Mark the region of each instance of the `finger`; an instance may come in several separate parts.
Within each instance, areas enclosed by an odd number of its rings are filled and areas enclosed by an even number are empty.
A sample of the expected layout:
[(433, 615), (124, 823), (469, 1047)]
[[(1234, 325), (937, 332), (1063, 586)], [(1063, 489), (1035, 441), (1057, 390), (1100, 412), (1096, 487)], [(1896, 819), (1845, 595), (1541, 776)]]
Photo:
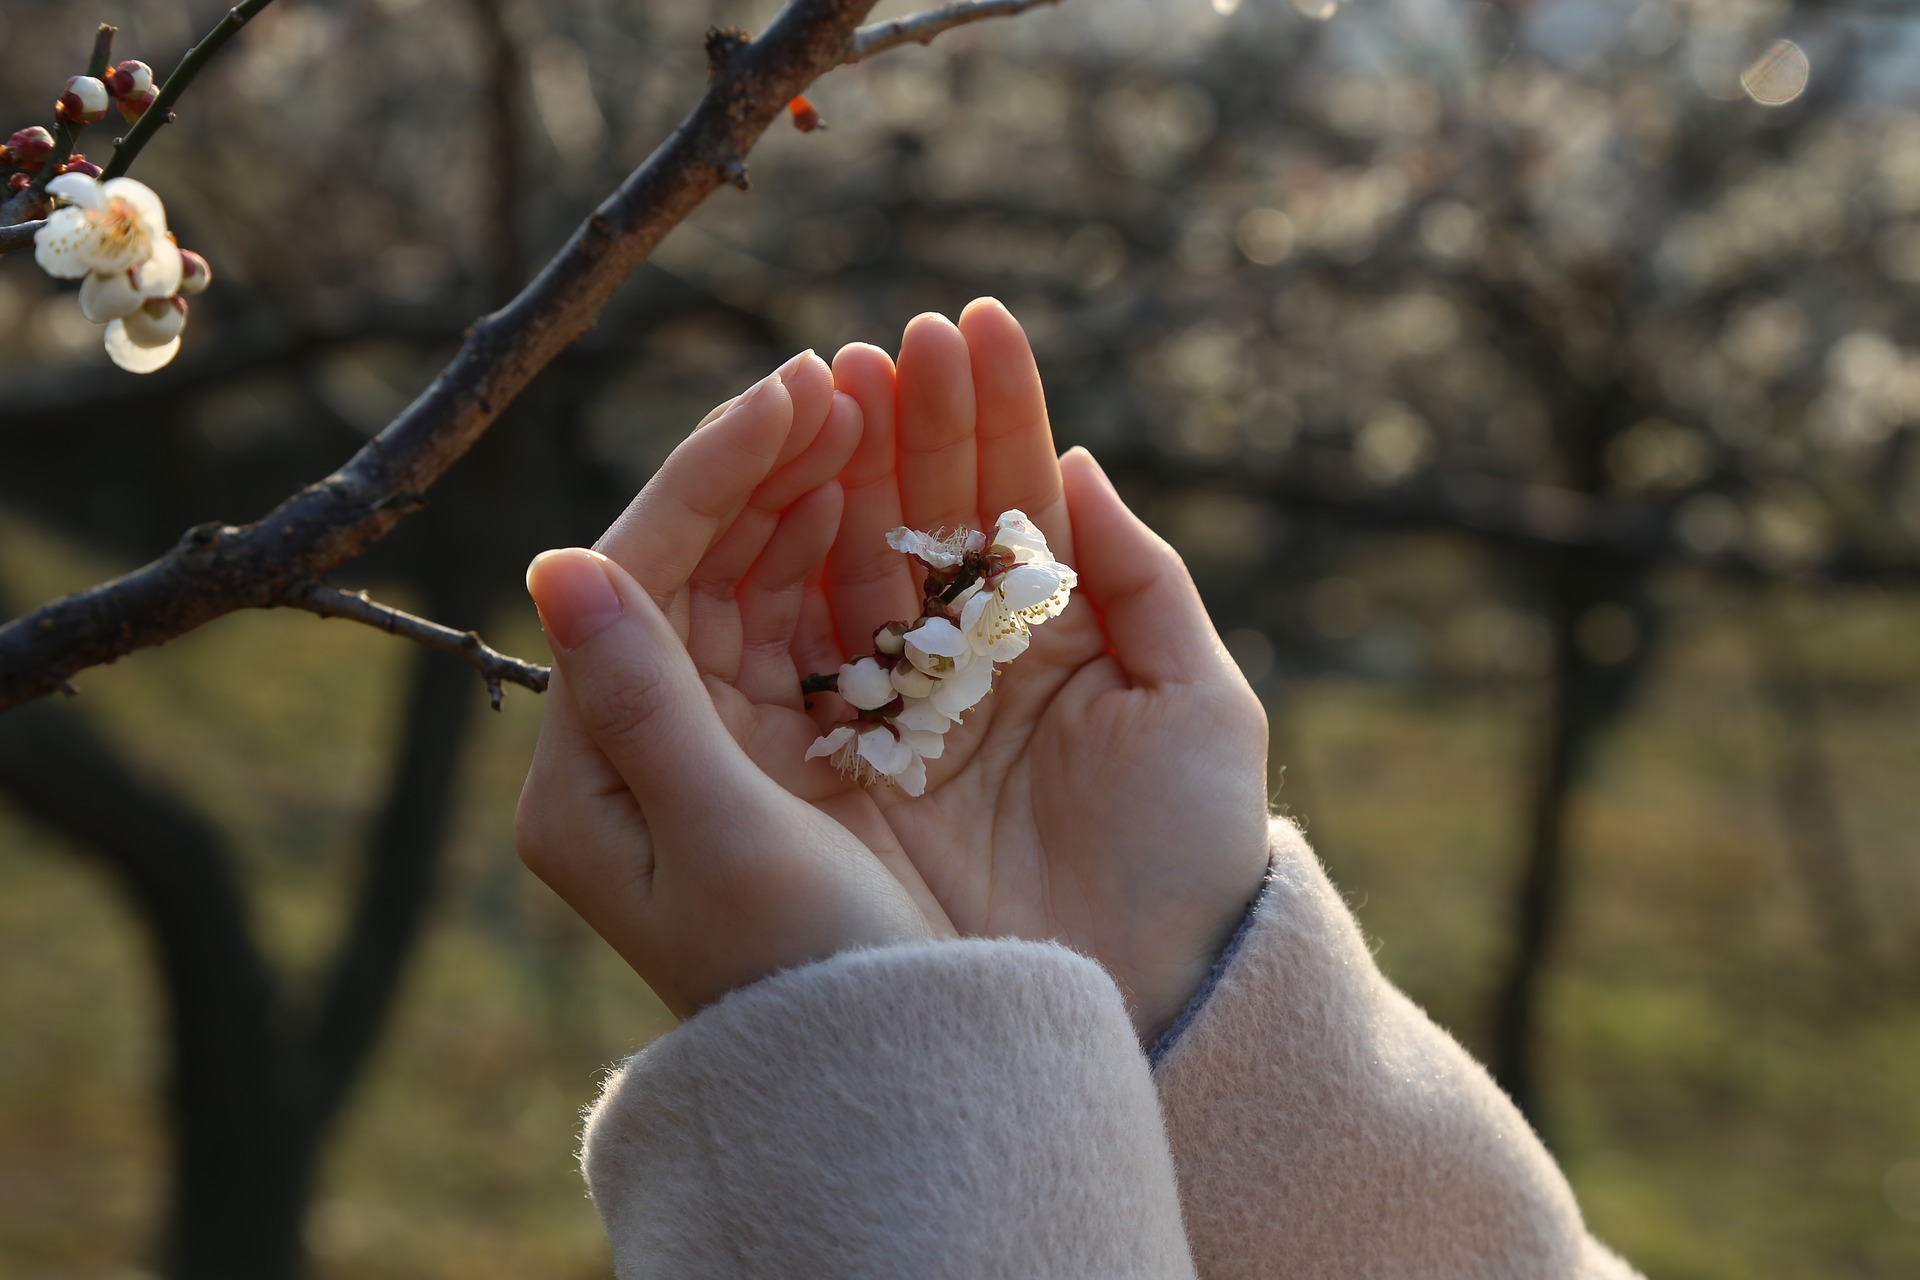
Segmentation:
[(579, 548), (545, 552), (529, 568), (527, 581), (552, 645), (556, 666), (582, 725), (636, 799), (649, 828), (664, 842), (731, 811), (738, 797), (757, 789), (764, 778), (749, 763), (718, 717), (706, 688), (670, 624), (637, 582), (610, 559)]
[(903, 337), (897, 377), (899, 487), (905, 525), (920, 531), (978, 525), (975, 438), (976, 415), (973, 380), (967, 343), (957, 327), (940, 315), (928, 313), (911, 320)]
[[(831, 629), (838, 631), (838, 642), (826, 647), (847, 654), (864, 653), (872, 632), (888, 621), (911, 618), (917, 612), (918, 586), (906, 559), (886, 545), (886, 534), (903, 523), (896, 471), (896, 377), (892, 360), (878, 348), (859, 343), (842, 349), (835, 358), (833, 370), (837, 386), (858, 403), (864, 422), (862, 438), (840, 479), (846, 498), (839, 534), (822, 578)], [(818, 629), (810, 633), (818, 644)]]
[(686, 582), (717, 536), (729, 526), (757, 485), (771, 473), (786, 447), (795, 422), (795, 400), (782, 379), (791, 373), (804, 391), (810, 382), (809, 364), (819, 364), (818, 357), (804, 352), (738, 398), (683, 441), (595, 546), (629, 571), (664, 609)]
[[(845, 661), (869, 650), (864, 644), (858, 654), (843, 647), (835, 631), (833, 615), (821, 574), (817, 570), (805, 584), (792, 648), (796, 669), (801, 675), (834, 671)], [(842, 705), (834, 695), (812, 698), (816, 719), (824, 727), (841, 719)]]
[(808, 579), (824, 558), (837, 532), (844, 500), (838, 484), (830, 482), (798, 500), (783, 515), (770, 544), (739, 585), (738, 599), (742, 630), (742, 653), (733, 684), (753, 703), (802, 709), (802, 698), (793, 647)]
[(779, 371), (782, 383), (792, 400), (793, 418), (787, 439), (775, 460), (775, 468), (779, 469), (811, 447), (828, 416), (834, 392), (832, 372), (825, 361), (810, 349), (790, 359)]
[(515, 841), (523, 863), (563, 899), (586, 915), (589, 901), (606, 897), (607, 886), (628, 884), (649, 874), (651, 867), (651, 838), (639, 809), (623, 779), (589, 735), (574, 710), (563, 672), (555, 671), (549, 684), (539, 736), (515, 815)]
[(1076, 446), (1061, 459), (1065, 495), (1075, 535), (1080, 592), (1103, 619), (1108, 638), (1122, 667), (1137, 684), (1188, 683), (1216, 675), (1231, 662), (1208, 617), (1196, 587), (1178, 553), (1130, 511), (1090, 453)]
[(975, 402), (979, 517), (986, 521), (1011, 508), (1025, 512), (1042, 527), (1057, 557), (1071, 562), (1071, 533), (1066, 519), (1057, 454), (1051, 433), (1041, 378), (1025, 333), (1007, 309), (995, 299), (983, 298), (970, 303), (960, 316), (959, 327), (968, 347)]
[[(851, 398), (829, 389), (829, 416), (806, 451), (782, 467), (760, 485), (726, 531), (720, 535), (691, 576), (687, 603), (687, 646), (699, 671), (733, 684), (738, 678), (742, 653), (742, 617), (737, 587), (774, 538), (786, 508), (805, 494), (831, 481), (846, 463), (860, 436), (860, 409)], [(832, 540), (832, 530), (813, 554), (823, 558)]]

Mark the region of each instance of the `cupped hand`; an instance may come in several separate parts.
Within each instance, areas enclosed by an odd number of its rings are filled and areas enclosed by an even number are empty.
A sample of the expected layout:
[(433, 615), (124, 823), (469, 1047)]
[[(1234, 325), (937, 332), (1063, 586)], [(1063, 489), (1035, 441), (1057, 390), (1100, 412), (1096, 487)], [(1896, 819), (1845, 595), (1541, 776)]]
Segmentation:
[(621, 953), (681, 1017), (766, 974), (845, 950), (952, 932), (922, 886), (911, 894), (882, 859), (913, 875), (896, 842), (872, 850), (838, 822), (774, 782), (743, 750), (786, 717), (803, 720), (787, 648), (806, 585), (833, 540), (843, 505), (837, 474), (861, 438), (861, 413), (854, 399), (835, 391), (825, 362), (808, 352), (712, 415), (677, 449), (594, 551), (571, 549), (543, 554), (527, 575), (556, 659), (539, 741), (521, 797), (515, 831), (523, 859)]
[[(876, 347), (849, 346), (834, 361), (836, 384), (862, 408), (866, 430), (840, 478), (846, 507), (823, 571), (809, 580), (784, 653), (773, 632), (721, 702), (729, 723), (764, 770), (878, 849), (924, 911), (965, 934), (1059, 940), (1099, 960), (1119, 983), (1144, 1041), (1168, 1026), (1195, 992), (1258, 887), (1266, 865), (1266, 719), (1261, 705), (1226, 652), (1177, 553), (1131, 513), (1085, 449), (1056, 459), (1040, 377), (1022, 329), (1000, 303), (981, 299), (956, 324), (929, 314), (908, 325), (897, 367)], [(916, 617), (922, 592), (915, 568), (884, 542), (889, 529), (987, 528), (1007, 508), (1023, 510), (1042, 527), (1057, 558), (1077, 569), (1080, 585), (1065, 613), (1035, 629), (1030, 648), (1002, 670), (990, 695), (949, 732), (922, 797), (849, 783), (823, 761), (801, 762), (808, 740), (834, 718), (834, 699), (809, 719), (747, 713), (773, 702), (797, 713), (796, 678), (868, 652), (875, 627)]]

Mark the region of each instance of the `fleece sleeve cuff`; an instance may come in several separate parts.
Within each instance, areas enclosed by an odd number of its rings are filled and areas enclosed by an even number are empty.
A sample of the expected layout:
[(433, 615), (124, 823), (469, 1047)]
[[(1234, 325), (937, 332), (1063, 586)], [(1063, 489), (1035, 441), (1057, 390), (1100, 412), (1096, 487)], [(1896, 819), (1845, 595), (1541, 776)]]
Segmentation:
[(1211, 1280), (1284, 1276), (1296, 1280), (1385, 1276), (1421, 1280), (1471, 1276), (1484, 1280), (1631, 1280), (1633, 1272), (1589, 1238), (1566, 1181), (1529, 1126), (1481, 1066), (1381, 975), (1352, 915), (1295, 827), (1277, 819), (1271, 833), (1272, 871), (1228, 960), (1212, 980), (1212, 990), (1157, 1063), (1157, 1078), (1197, 1270)]
[(1102, 969), (1061, 946), (1007, 941), (965, 941), (858, 951), (783, 973), (731, 994), (634, 1056), (612, 1077), (588, 1119), (582, 1160), (623, 1280), (645, 1277), (1192, 1277), (1174, 1177), (1152, 1081), (1120, 996)]

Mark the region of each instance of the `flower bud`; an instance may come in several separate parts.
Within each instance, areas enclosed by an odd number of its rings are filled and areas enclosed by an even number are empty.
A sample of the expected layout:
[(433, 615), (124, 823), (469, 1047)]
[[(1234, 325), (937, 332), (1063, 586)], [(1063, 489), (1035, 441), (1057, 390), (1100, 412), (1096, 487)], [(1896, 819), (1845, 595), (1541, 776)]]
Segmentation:
[(188, 305), (184, 299), (176, 297), (150, 300), (140, 308), (123, 319), (127, 336), (136, 345), (142, 347), (161, 347), (182, 334), (187, 319)]
[(55, 102), (55, 116), (61, 123), (81, 125), (92, 124), (104, 118), (111, 103), (111, 98), (105, 86), (100, 80), (90, 76), (76, 76), (69, 79), (65, 91)]
[(120, 63), (104, 77), (105, 87), (113, 97), (121, 99), (151, 92), (153, 88), (153, 74), (149, 65), (137, 60), (128, 60)]
[(6, 149), (14, 165), (29, 172), (39, 170), (54, 150), (54, 139), (47, 129), (39, 125), (16, 131), (8, 140)]
[(826, 128), (826, 123), (816, 108), (803, 96), (796, 96), (790, 100), (789, 107), (791, 121), (797, 129), (804, 133)]
[(899, 664), (892, 669), (891, 678), (894, 689), (906, 698), (926, 698), (932, 693), (937, 683), (935, 678), (909, 662)]
[(212, 281), (211, 269), (206, 259), (197, 253), (189, 250), (181, 250), (182, 266), (181, 282), (178, 289), (179, 294), (191, 296), (203, 293)]
[(873, 657), (865, 657), (839, 668), (838, 692), (850, 704), (863, 710), (870, 710), (884, 706), (894, 698), (895, 692), (887, 671)]
[(119, 97), (116, 103), (117, 108), (122, 116), (129, 121), (137, 121), (151, 107), (158, 97), (158, 90), (150, 87), (143, 91)]
[(102, 168), (88, 160), (83, 154), (75, 153), (58, 169), (59, 174), (76, 173), (97, 179), (101, 177), (103, 172)]
[(8, 180), (7, 188), (11, 192), (20, 192), (25, 190), (32, 184), (32, 177), (26, 173), (14, 173)]
[(886, 624), (875, 631), (872, 638), (874, 648), (877, 653), (888, 655), (897, 655), (903, 652), (905, 647), (904, 636), (915, 624), (896, 621)]

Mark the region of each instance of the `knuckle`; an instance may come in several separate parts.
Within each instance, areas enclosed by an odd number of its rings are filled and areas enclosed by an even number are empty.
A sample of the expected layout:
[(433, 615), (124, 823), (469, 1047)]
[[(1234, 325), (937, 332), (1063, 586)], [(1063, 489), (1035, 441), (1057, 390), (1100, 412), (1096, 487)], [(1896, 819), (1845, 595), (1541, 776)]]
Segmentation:
[(670, 699), (662, 681), (622, 679), (596, 683), (592, 689), (575, 688), (575, 705), (588, 732), (598, 742), (614, 747), (641, 742), (647, 735), (661, 731), (670, 711)]

